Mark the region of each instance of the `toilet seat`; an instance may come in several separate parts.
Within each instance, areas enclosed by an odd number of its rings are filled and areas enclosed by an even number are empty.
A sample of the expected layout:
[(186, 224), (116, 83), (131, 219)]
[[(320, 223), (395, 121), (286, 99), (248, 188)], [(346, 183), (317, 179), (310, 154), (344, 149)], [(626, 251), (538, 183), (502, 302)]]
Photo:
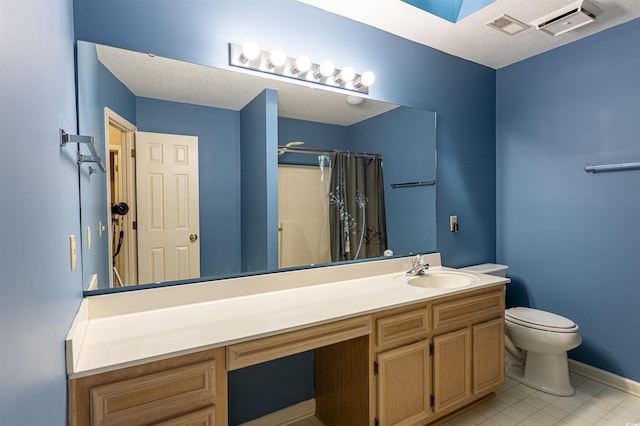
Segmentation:
[(575, 323), (567, 318), (552, 313), (531, 308), (519, 307), (507, 309), (505, 312), (505, 320), (509, 322), (530, 328), (545, 331), (561, 333), (573, 333), (578, 332), (579, 328)]

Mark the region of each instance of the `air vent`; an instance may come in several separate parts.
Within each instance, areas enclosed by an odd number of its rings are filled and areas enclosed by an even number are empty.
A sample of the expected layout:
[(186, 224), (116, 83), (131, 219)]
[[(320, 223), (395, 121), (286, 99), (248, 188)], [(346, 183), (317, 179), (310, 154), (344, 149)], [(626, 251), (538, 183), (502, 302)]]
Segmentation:
[(586, 0), (580, 0), (552, 13), (545, 16), (531, 23), (532, 26), (549, 34), (554, 36), (558, 36), (588, 24), (595, 21), (597, 15), (601, 14), (604, 11), (590, 1)]
[(503, 15), (486, 24), (488, 26), (496, 29), (506, 34), (510, 35), (514, 35), (530, 27), (529, 26), (507, 15)]

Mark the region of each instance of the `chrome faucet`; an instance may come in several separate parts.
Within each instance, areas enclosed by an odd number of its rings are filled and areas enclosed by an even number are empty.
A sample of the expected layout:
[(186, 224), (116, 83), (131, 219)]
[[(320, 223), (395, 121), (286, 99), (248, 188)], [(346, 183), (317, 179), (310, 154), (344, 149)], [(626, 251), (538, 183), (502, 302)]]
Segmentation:
[(423, 255), (416, 255), (412, 260), (412, 269), (407, 272), (406, 275), (411, 276), (421, 275), (425, 275), (427, 270), (430, 266), (425, 261)]

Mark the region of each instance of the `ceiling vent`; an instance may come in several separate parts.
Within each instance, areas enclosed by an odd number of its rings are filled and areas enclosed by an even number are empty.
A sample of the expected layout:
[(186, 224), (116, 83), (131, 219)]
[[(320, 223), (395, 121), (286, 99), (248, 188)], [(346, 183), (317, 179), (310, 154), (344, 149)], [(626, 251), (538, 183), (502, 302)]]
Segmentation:
[(553, 36), (557, 36), (581, 27), (595, 21), (597, 15), (601, 14), (604, 11), (589, 0), (580, 0), (547, 15), (531, 23), (532, 26)]
[(503, 15), (486, 24), (488, 26), (496, 29), (500, 31), (509, 35), (514, 35), (530, 27), (529, 26), (507, 15)]

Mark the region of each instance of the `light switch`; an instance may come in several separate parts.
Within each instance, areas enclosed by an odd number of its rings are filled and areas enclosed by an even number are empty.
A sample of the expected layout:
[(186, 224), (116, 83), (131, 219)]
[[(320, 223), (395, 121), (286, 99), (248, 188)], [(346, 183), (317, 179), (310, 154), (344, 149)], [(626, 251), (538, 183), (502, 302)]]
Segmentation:
[(450, 231), (456, 233), (454, 232), (458, 232), (458, 224), (457, 215), (454, 215), (450, 216)]
[(77, 251), (75, 235), (71, 235), (70, 238), (70, 264), (71, 270), (74, 270), (76, 266), (77, 258)]
[(91, 249), (92, 240), (91, 231), (91, 227), (89, 226), (87, 226), (87, 250), (90, 251)]

